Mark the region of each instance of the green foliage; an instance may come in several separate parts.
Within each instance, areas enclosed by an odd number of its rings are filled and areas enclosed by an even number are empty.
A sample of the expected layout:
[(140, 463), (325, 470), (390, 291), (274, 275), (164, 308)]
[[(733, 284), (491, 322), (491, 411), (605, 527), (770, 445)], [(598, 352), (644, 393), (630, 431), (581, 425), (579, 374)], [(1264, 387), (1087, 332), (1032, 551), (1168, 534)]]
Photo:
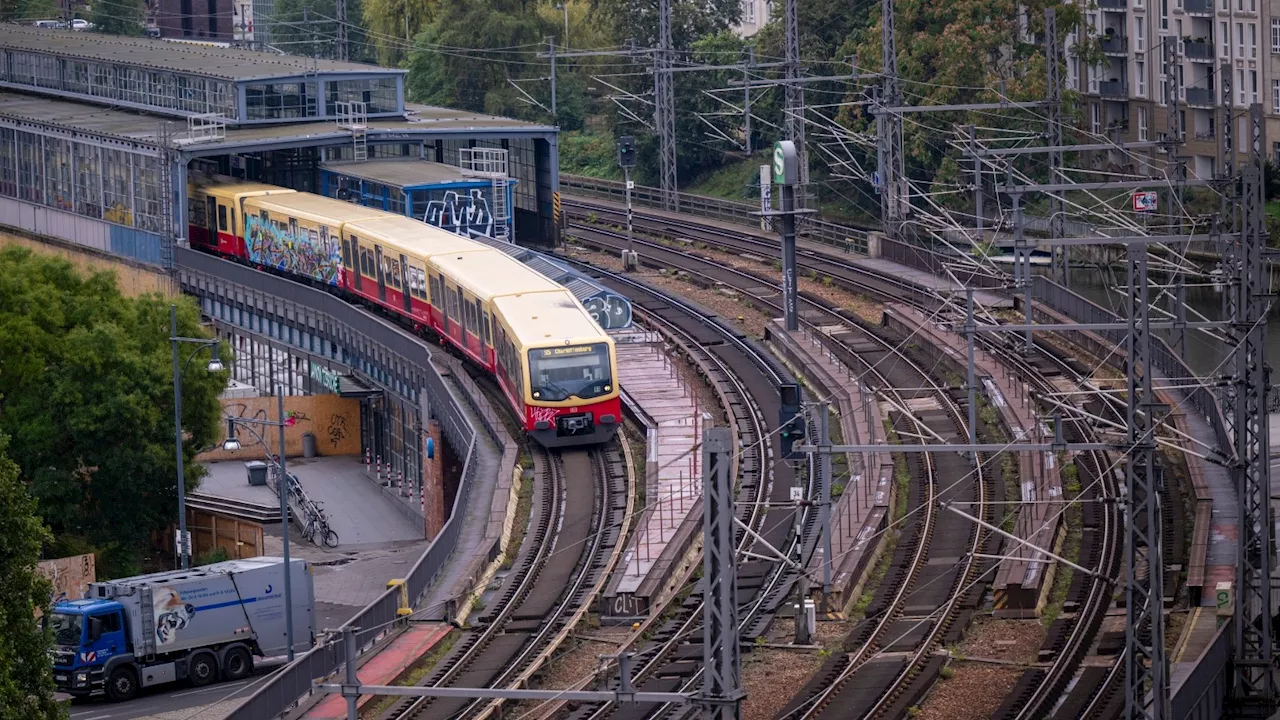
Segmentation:
[[(273, 45), (291, 54), (329, 58), (337, 58), (337, 22), (331, 19), (337, 16), (335, 0), (276, 0), (274, 4), (274, 15), (277, 22), (272, 23)], [(365, 26), (365, 18), (362, 0), (348, 0), (347, 15), (349, 21), (348, 34), (349, 61), (376, 62), (378, 58), (378, 46), (370, 42)]]
[[(0, 250), (0, 432), (12, 437), (11, 456), (20, 468), (44, 520), (58, 536), (76, 535), (100, 551), (100, 573), (107, 578), (122, 569), (133, 570), (153, 531), (167, 527), (176, 517), (176, 497), (169, 301), (156, 296), (133, 299), (122, 297), (111, 274), (80, 275), (69, 263), (15, 248)], [(192, 461), (196, 452), (216, 441), (220, 412), (217, 396), (227, 381), (226, 371), (211, 375), (203, 367), (209, 351), (199, 350), (183, 374), (184, 479), (188, 490), (195, 489), (204, 469)], [(179, 335), (190, 337), (202, 335), (196, 306), (186, 298), (178, 303)]]
[(0, 718), (66, 718), (66, 712), (53, 701), (52, 665), (47, 654), (52, 642), (51, 636), (35, 618), (34, 610), (47, 607), (51, 593), (49, 581), (36, 571), (42, 544), (50, 535), (36, 513), (36, 502), (19, 478), (19, 468), (5, 455), (9, 439), (0, 434)]
[(564, 132), (559, 135), (559, 159), (561, 172), (606, 179), (621, 180), (622, 174), (617, 162), (616, 139), (605, 135), (577, 132)]
[(220, 547), (216, 547), (203, 553), (197, 557), (194, 564), (197, 566), (202, 566), (226, 561), (230, 560), (230, 556), (224, 548)]
[(30, 22), (43, 19), (58, 19), (60, 15), (60, 5), (52, 0), (0, 0), (0, 21), (7, 22)]
[(142, 34), (145, 28), (145, 12), (142, 0), (111, 0), (107, 2), (95, 2), (91, 4), (92, 12), (88, 20), (93, 26), (93, 31), (109, 34), (138, 36)]
[[(362, 11), (364, 26), (374, 45), (370, 50), (376, 55), (378, 64), (390, 67), (400, 67), (407, 59), (415, 37), (423, 30), (435, 15), (438, 3), (434, 0), (364, 0)], [(349, 18), (354, 17), (349, 10)]]

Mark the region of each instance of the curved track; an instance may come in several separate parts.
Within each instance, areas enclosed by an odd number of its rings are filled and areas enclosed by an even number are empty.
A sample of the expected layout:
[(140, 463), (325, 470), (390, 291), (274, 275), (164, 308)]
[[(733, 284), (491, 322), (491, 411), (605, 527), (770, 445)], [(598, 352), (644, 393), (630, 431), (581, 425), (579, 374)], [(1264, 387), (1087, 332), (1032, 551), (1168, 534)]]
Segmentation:
[[(425, 686), (491, 686), (504, 684), (537, 658), (547, 642), (589, 599), (595, 581), (602, 575), (606, 558), (618, 540), (625, 490), (625, 470), (614, 442), (601, 449), (552, 452), (534, 447), (538, 486), (530, 516), (530, 523), (519, 552), (504, 583), (473, 629), (467, 631), (421, 684)], [(403, 720), (471, 717), (485, 705), (483, 701), (427, 697), (400, 701), (382, 717)]]

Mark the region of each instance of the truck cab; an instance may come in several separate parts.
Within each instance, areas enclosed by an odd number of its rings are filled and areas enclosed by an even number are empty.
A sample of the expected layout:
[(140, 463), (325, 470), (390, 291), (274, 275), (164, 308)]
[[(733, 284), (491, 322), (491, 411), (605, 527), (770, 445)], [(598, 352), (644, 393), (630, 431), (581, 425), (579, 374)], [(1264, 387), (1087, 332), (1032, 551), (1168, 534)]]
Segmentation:
[(85, 695), (104, 688), (105, 671), (111, 658), (131, 653), (126, 639), (124, 607), (118, 601), (87, 599), (59, 602), (45, 620), (54, 635), (54, 679), (58, 690), (75, 695)]

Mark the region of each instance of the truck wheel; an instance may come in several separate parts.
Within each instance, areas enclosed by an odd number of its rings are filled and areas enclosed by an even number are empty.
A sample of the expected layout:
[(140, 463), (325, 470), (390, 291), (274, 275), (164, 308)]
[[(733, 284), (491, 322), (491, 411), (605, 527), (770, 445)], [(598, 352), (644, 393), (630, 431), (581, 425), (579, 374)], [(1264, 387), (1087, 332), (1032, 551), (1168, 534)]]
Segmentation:
[(138, 689), (137, 676), (131, 668), (125, 667), (116, 668), (111, 674), (105, 688), (108, 698), (115, 702), (125, 702), (134, 698)]
[(249, 676), (253, 670), (253, 662), (250, 653), (244, 648), (239, 647), (230, 649), (224, 658), (224, 674), (227, 680), (234, 681)]
[(217, 661), (211, 653), (202, 652), (197, 654), (188, 661), (188, 676), (192, 684), (197, 687), (209, 685), (217, 679)]

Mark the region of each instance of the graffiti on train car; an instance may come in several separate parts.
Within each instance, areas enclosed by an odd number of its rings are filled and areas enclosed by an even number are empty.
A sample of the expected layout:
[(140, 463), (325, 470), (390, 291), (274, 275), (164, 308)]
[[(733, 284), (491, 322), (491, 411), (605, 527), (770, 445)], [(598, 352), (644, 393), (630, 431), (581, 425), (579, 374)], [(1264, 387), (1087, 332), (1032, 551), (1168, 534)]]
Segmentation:
[(332, 285), (341, 285), (343, 270), (340, 245), (335, 237), (330, 235), (327, 227), (322, 225), (317, 229), (302, 227), (292, 220), (288, 226), (257, 215), (249, 215), (246, 219), (247, 256), (250, 261), (264, 266), (305, 275), (319, 281)]

